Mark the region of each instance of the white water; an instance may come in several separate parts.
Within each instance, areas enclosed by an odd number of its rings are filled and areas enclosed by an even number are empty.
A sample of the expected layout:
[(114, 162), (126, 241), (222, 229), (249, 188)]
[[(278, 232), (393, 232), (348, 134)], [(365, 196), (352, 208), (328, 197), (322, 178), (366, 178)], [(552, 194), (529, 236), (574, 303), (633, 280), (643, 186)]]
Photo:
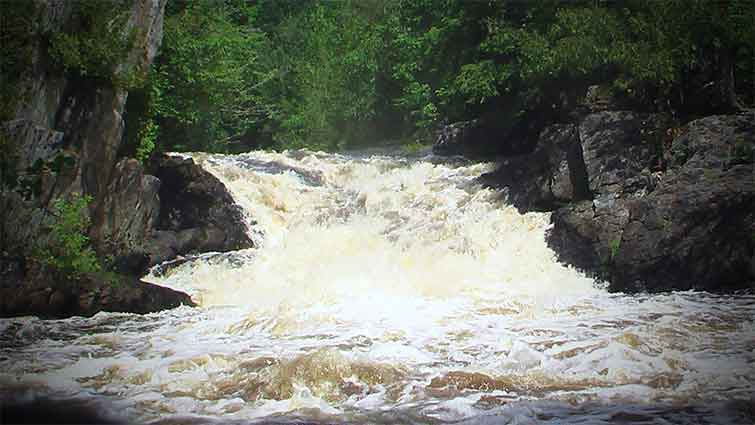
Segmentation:
[[(23, 318), (0, 320), (0, 384), (8, 388), (31, 388), (60, 397), (100, 395), (134, 421), (187, 416), (228, 420), (289, 420), (383, 422), (485, 421), (523, 423), (552, 418), (560, 423), (583, 406), (597, 406), (579, 414), (599, 421), (625, 411), (628, 405), (644, 413), (653, 406), (668, 406), (667, 414), (682, 415), (674, 408), (755, 398), (755, 298), (745, 295), (721, 297), (703, 293), (636, 295), (609, 294), (592, 280), (557, 263), (543, 240), (550, 218), (545, 214), (519, 214), (493, 191), (481, 188), (474, 180), (492, 165), (381, 156), (345, 156), (297, 151), (283, 154), (255, 153), (233, 156), (194, 155), (196, 160), (226, 183), (255, 224), (250, 230), (260, 247), (228, 254), (203, 256), (173, 268), (164, 267), (146, 278), (153, 282), (189, 292), (201, 306), (142, 316), (104, 313), (91, 317), (54, 321)], [(689, 424), (703, 421), (693, 414)]]

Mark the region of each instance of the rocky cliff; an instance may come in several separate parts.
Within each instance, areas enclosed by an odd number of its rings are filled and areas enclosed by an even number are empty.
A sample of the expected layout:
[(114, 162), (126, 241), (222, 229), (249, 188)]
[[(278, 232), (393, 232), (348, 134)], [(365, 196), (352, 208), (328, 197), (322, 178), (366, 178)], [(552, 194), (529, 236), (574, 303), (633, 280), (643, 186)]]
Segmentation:
[[(714, 291), (728, 291), (752, 287), (755, 277), (755, 111), (705, 117), (683, 124), (668, 114), (623, 109), (608, 102), (591, 102), (588, 97), (571, 120), (546, 126), (531, 144), (530, 152), (522, 155), (503, 155), (496, 171), (482, 177), (483, 182), (507, 193), (509, 201), (523, 211), (553, 211), (548, 242), (561, 260), (610, 283), (610, 288), (617, 291), (659, 291), (677, 289), (698, 289)], [(441, 134), (441, 143), (449, 144), (447, 134)], [(462, 137), (453, 144), (465, 145)]]
[[(90, 209), (93, 224), (91, 236), (96, 247), (101, 248), (112, 234), (102, 225), (116, 207), (113, 183), (119, 181), (128, 167), (120, 163), (117, 154), (122, 142), (124, 127), (123, 113), (128, 95), (127, 91), (102, 78), (93, 78), (59, 70), (53, 65), (49, 48), (50, 34), (62, 33), (73, 25), (74, 1), (35, 1), (28, 4), (40, 24), (31, 38), (31, 64), (27, 74), (17, 82), (16, 103), (11, 120), (1, 123), (11, 151), (9, 155), (15, 160), (16, 171), (34, 182), (36, 191), (23, 194), (13, 190), (3, 190), (3, 205), (6, 211), (3, 218), (3, 248), (10, 253), (26, 253), (28, 248), (44, 242), (45, 228), (52, 219), (49, 208), (53, 199), (75, 193), (90, 195), (93, 200)], [(139, 35), (127, 55), (122, 58), (119, 67), (136, 71), (149, 68), (161, 42), (163, 13), (166, 0), (132, 1), (125, 31), (138, 30)], [(136, 185), (145, 187), (153, 184), (149, 177), (141, 176), (143, 180)], [(138, 216), (149, 215), (153, 212), (138, 208), (131, 213)], [(66, 158), (65, 167), (50, 166), (59, 158)]]
[[(120, 81), (127, 76), (133, 79), (146, 74), (161, 44), (163, 15), (167, 0), (139, 0), (116, 2), (124, 19), (121, 31), (128, 36), (128, 48), (112, 65), (112, 73), (119, 78), (108, 78), (62, 67), (52, 51), (52, 43), (58, 34), (76, 34), (78, 25), (93, 25), (81, 17), (81, 3), (71, 0), (37, 0), (28, 3), (27, 33), (23, 35), (27, 67), (22, 75), (2, 81), (14, 81), (11, 90), (14, 102), (0, 125), (0, 135), (3, 140), (3, 179), (0, 194), (0, 255), (15, 264), (24, 264), (35, 248), (46, 244), (50, 225), (55, 219), (51, 206), (54, 200), (80, 194), (91, 196), (89, 237), (100, 259), (107, 260), (119, 272), (135, 277), (151, 265), (179, 254), (205, 250), (225, 250), (251, 246), (241, 213), (229, 214), (234, 209), (232, 198), (217, 180), (194, 164), (184, 164), (184, 169), (194, 170), (175, 176), (169, 174), (176, 167), (168, 160), (154, 167), (153, 173), (170, 175), (167, 187), (158, 177), (146, 173), (142, 165), (134, 159), (119, 156), (124, 138), (124, 112), (128, 96), (128, 85)], [(183, 222), (172, 227), (163, 220), (166, 211), (185, 211), (195, 199), (174, 189), (181, 185), (195, 188), (193, 195), (205, 191), (202, 196), (219, 198), (205, 203), (223, 204), (196, 218), (189, 227)], [(139, 312), (175, 305), (182, 297), (164, 296), (162, 288), (152, 290), (150, 285), (133, 285), (112, 299), (125, 299), (138, 292), (153, 291), (142, 298), (153, 300), (139, 306), (138, 300), (122, 308)], [(30, 267), (16, 274), (15, 283), (42, 287), (49, 299), (60, 279), (45, 280)], [(115, 303), (103, 302), (81, 310), (88, 314), (100, 308), (112, 309)], [(35, 314), (45, 310), (25, 308), (14, 313)], [(11, 175), (22, 184), (12, 185), (7, 175)], [(166, 236), (181, 242), (165, 243)], [(2, 290), (13, 285), (8, 278)], [(4, 110), (10, 104), (4, 98)]]

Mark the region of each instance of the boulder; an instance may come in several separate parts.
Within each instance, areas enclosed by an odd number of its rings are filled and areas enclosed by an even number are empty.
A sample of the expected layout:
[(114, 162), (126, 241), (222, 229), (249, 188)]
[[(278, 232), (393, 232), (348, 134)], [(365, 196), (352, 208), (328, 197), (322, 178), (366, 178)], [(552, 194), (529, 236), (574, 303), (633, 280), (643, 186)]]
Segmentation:
[[(593, 174), (594, 187), (606, 195), (615, 194), (608, 202), (582, 202), (559, 209), (552, 216), (553, 226), (548, 236), (548, 243), (557, 252), (559, 259), (610, 281), (612, 289), (622, 291), (659, 291), (677, 289), (700, 289), (714, 291), (725, 291), (749, 287), (755, 279), (753, 256), (755, 252), (755, 180), (755, 111), (740, 114), (707, 117), (689, 123), (673, 141), (668, 157), (668, 168), (652, 187), (633, 185), (631, 177), (636, 175), (639, 165), (628, 160), (599, 160), (592, 168), (585, 153), (588, 171), (607, 174), (608, 178)], [(613, 176), (624, 176), (628, 181), (615, 180)]]
[(529, 116), (524, 119), (513, 119), (503, 111), (478, 119), (442, 125), (437, 133), (435, 142), (433, 146), (433, 153), (443, 156), (461, 155), (471, 158), (486, 158), (499, 155), (519, 155), (532, 152), (535, 146), (533, 140), (544, 126), (543, 124), (544, 118), (537, 116)]
[(155, 312), (184, 305), (191, 306), (195, 305), (187, 294), (167, 288), (147, 283), (132, 277), (96, 274), (89, 274), (73, 277), (56, 270), (33, 263), (5, 258), (1, 262), (5, 265), (0, 272), (0, 317), (27, 315), (34, 315), (45, 318), (60, 318), (74, 316), (91, 316), (101, 311), (141, 313)]
[(491, 139), (495, 136), (477, 120), (458, 122), (442, 126), (437, 135), (433, 150), (435, 154), (448, 156), (453, 155), (463, 155), (472, 156), (483, 155), (492, 153), (492, 148), (495, 142)]
[(248, 219), (222, 182), (198, 165), (189, 157), (165, 154), (157, 158), (154, 165), (156, 175), (161, 181), (159, 194), (160, 202), (160, 213), (153, 233), (145, 245), (151, 265), (182, 255), (212, 251), (228, 251), (252, 247), (253, 243), (248, 233)]
[(612, 198), (636, 195), (652, 191), (655, 181), (651, 173), (663, 169), (663, 140), (667, 131), (672, 125), (671, 119), (663, 114), (651, 114), (628, 111), (605, 111), (587, 115), (579, 124), (579, 137), (588, 179), (589, 189), (596, 198), (607, 197)]

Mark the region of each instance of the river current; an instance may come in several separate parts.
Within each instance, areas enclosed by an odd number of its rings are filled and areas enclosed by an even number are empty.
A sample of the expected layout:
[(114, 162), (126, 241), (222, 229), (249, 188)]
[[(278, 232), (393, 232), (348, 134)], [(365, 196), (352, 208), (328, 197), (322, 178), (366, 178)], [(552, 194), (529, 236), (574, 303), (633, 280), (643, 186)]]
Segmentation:
[(91, 318), (49, 320), (27, 317), (0, 320), (0, 398), (30, 394), (84, 402), (115, 413), (131, 422), (170, 424), (185, 423), (481, 423), (498, 424), (575, 423), (752, 424), (755, 398), (755, 296), (680, 292), (650, 295), (610, 294), (601, 284), (557, 262), (544, 240), (550, 217), (542, 213), (521, 214), (507, 204), (503, 194), (480, 186), (476, 177), (492, 169), (492, 164), (422, 156), (412, 158), (375, 154), (343, 155), (293, 151), (281, 153), (257, 152), (231, 156), (192, 154), (198, 163), (223, 181), (246, 212), (256, 248), (228, 253), (210, 253), (154, 268), (144, 280), (188, 292), (199, 305), (146, 315), (100, 313)]

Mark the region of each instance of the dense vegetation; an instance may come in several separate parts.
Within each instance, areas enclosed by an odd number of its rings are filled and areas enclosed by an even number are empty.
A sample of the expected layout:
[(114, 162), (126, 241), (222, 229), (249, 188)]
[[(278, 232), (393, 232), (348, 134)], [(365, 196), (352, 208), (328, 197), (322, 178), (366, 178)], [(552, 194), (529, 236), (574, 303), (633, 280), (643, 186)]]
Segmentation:
[[(151, 72), (115, 67), (141, 34), (120, 31), (128, 15), (128, 0), (76, 3), (74, 24), (63, 33), (45, 35), (52, 64), (62, 71), (85, 78), (102, 80), (131, 89), (126, 113), (128, 144), (123, 154), (145, 159), (155, 150), (241, 151), (253, 147), (339, 149), (389, 140), (407, 142), (422, 140), (441, 123), (480, 118), (507, 129), (557, 119), (570, 109), (585, 86), (598, 84), (636, 107), (666, 110), (689, 116), (733, 110), (754, 103), (755, 0), (542, 0), (538, 1), (396, 0), (290, 1), (266, 0), (170, 0), (167, 5), (162, 50)], [(2, 113), (11, 111), (14, 80), (28, 65), (28, 29), (36, 25), (29, 13), (21, 13), (26, 2), (9, 1), (2, 16), (3, 90)]]
[(491, 117), (501, 125), (513, 127), (536, 116), (546, 120), (559, 115), (587, 85), (600, 84), (626, 100), (644, 108), (672, 110), (681, 114), (720, 112), (753, 103), (754, 0), (708, 1), (704, 0), (544, 1), (385, 0), (280, 2), (273, 0), (180, 0), (168, 4), (163, 49), (146, 86), (134, 95), (130, 105), (132, 150), (142, 156), (152, 148), (223, 151), (257, 146), (283, 148), (304, 146), (321, 149), (336, 149), (385, 140), (409, 141), (425, 135), (441, 122)]

